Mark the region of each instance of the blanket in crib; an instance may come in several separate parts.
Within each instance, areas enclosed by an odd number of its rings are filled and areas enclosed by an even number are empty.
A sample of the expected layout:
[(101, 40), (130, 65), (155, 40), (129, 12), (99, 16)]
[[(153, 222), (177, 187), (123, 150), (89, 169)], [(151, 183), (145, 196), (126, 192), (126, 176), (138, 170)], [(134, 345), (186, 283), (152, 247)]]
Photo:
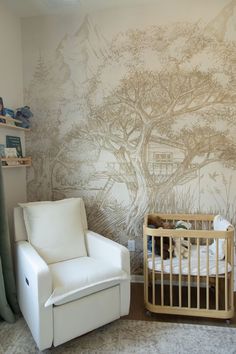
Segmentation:
[[(183, 257), (179, 263), (179, 257), (172, 257), (172, 274), (180, 274), (180, 269), (182, 275), (187, 275), (189, 274), (194, 275), (198, 275), (198, 262), (200, 271), (199, 274), (201, 276), (207, 276), (207, 268), (209, 269), (209, 276), (224, 274), (231, 271), (231, 265), (224, 260), (216, 259), (216, 255), (214, 255), (209, 252), (209, 258), (208, 263), (207, 260), (207, 246), (199, 246), (200, 257), (198, 257), (197, 246), (192, 244), (190, 254), (190, 270), (189, 267), (189, 260)], [(161, 272), (162, 261), (160, 256), (155, 256), (154, 261), (154, 267), (156, 271)], [(163, 273), (170, 273), (171, 267), (171, 259), (167, 259), (163, 261)], [(148, 268), (153, 270), (153, 262), (152, 257), (149, 253), (148, 260)], [(207, 263), (210, 265), (207, 266)]]

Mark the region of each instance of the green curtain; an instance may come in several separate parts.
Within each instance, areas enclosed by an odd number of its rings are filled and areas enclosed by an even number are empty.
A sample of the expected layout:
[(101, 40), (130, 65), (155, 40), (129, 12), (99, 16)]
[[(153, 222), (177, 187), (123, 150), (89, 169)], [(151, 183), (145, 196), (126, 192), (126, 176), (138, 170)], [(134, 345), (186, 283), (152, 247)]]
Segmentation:
[(19, 312), (16, 295), (16, 289), (14, 276), (12, 255), (7, 216), (5, 205), (4, 190), (3, 184), (2, 169), (1, 162), (0, 164), (0, 317), (9, 322), (14, 322), (15, 320), (14, 312), (17, 313)]

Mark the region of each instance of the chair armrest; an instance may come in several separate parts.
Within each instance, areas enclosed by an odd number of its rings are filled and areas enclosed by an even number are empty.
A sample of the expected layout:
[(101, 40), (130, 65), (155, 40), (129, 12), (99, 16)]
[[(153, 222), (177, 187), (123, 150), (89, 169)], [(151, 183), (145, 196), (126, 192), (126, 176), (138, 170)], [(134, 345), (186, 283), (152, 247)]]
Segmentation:
[(86, 236), (86, 241), (88, 254), (92, 257), (103, 261), (108, 263), (121, 269), (127, 273), (127, 275), (130, 275), (130, 256), (129, 252), (127, 248), (119, 244), (92, 231), (88, 230)]
[(24, 270), (25, 278), (21, 280), (26, 283), (28, 287), (31, 287), (34, 292), (35, 296), (37, 296), (40, 303), (44, 304), (52, 292), (52, 279), (50, 271), (48, 266), (46, 263), (28, 241), (21, 241), (16, 243), (17, 271)]
[(52, 306), (45, 308), (45, 303), (52, 293), (52, 277), (48, 266), (45, 262), (31, 245), (31, 244), (26, 241), (20, 241), (15, 243), (16, 257), (16, 267), (17, 289), (17, 296), (21, 311), (40, 350), (48, 348), (52, 345), (53, 335), (53, 325)]

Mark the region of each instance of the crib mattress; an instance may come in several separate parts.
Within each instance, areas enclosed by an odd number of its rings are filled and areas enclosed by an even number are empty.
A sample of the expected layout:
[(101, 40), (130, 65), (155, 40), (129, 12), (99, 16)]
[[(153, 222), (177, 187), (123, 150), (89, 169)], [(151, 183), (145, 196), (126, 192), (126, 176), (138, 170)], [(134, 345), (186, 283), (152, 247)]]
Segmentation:
[[(189, 273), (192, 275), (198, 275), (198, 261), (197, 246), (193, 245), (192, 244), (190, 254), (190, 273), (189, 270), (189, 260), (185, 258), (181, 260), (181, 275), (188, 275)], [(231, 264), (226, 265), (225, 260), (220, 260), (216, 261), (216, 256), (209, 254), (209, 276), (213, 276), (216, 275), (216, 271), (218, 267), (218, 275), (223, 274), (231, 271)], [(199, 261), (200, 271), (199, 276), (207, 276), (207, 246), (200, 246), (200, 254)], [(180, 274), (179, 263), (179, 257), (172, 257), (172, 274)], [(163, 261), (163, 273), (169, 274), (171, 269), (171, 259), (167, 259)], [(161, 272), (162, 261), (160, 256), (155, 256), (154, 261), (155, 271)], [(153, 263), (151, 253), (148, 256), (148, 268), (152, 270), (153, 268)]]

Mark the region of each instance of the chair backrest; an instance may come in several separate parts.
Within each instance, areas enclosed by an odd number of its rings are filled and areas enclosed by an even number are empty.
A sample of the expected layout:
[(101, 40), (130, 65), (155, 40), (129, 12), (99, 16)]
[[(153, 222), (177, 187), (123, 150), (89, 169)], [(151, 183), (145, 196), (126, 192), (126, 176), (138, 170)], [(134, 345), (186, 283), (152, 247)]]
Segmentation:
[(24, 221), (23, 212), (23, 208), (19, 207), (15, 207), (14, 210), (14, 237), (16, 242), (21, 241), (27, 240), (27, 234)]
[[(24, 218), (23, 213), (23, 208), (19, 206), (14, 208), (14, 236), (15, 242), (21, 241), (28, 240), (27, 236), (27, 232), (25, 226)], [(85, 233), (87, 232), (88, 228), (86, 213), (86, 212), (83, 200), (81, 198), (80, 209), (80, 216), (82, 221), (83, 229)]]

